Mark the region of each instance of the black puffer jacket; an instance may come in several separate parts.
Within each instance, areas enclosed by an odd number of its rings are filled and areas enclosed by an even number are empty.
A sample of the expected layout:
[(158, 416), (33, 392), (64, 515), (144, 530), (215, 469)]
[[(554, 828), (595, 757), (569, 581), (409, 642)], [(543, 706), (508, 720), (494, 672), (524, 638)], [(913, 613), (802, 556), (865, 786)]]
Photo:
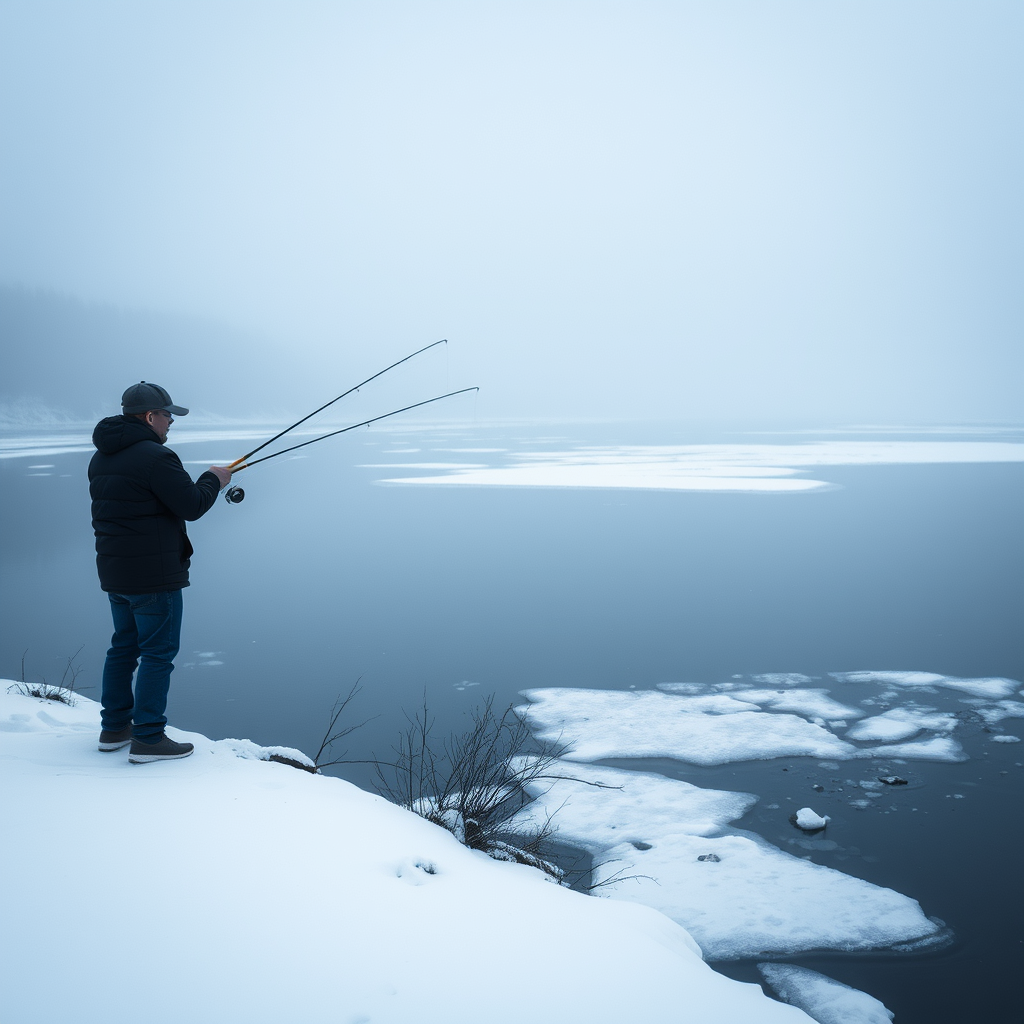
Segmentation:
[(186, 534), (185, 521), (196, 521), (212, 507), (221, 485), (215, 475), (206, 471), (194, 484), (175, 453), (166, 447), (148, 425), (135, 417), (115, 416), (102, 419), (94, 430), (93, 441), (98, 450), (90, 462), (89, 473), (93, 527), (96, 535), (97, 567), (103, 591), (133, 594), (177, 590), (189, 585), (188, 572), (192, 548)]

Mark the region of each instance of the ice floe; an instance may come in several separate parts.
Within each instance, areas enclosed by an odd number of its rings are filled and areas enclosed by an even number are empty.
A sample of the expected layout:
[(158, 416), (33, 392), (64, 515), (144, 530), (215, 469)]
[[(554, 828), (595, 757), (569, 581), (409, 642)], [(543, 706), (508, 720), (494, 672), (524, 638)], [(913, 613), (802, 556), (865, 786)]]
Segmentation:
[[(594, 881), (605, 895), (653, 906), (683, 925), (710, 959), (733, 959), (770, 954), (785, 955), (817, 949), (862, 950), (937, 939), (945, 929), (926, 917), (914, 899), (786, 853), (751, 833), (723, 828), (745, 812), (756, 799), (747, 794), (707, 790), (659, 775), (561, 762), (550, 769), (549, 778), (530, 785), (533, 802), (519, 816), (519, 826), (526, 830), (552, 817), (559, 841), (583, 848), (595, 858)], [(827, 914), (812, 909), (828, 906)]]
[(389, 479), (386, 483), (506, 486), (657, 489), (683, 491), (779, 492), (808, 492), (831, 487), (827, 482), (797, 476), (810, 467), (849, 465), (921, 464), (1024, 461), (1024, 445), (1010, 442), (976, 441), (825, 441), (802, 444), (724, 444), (669, 446), (591, 446), (565, 451), (511, 453), (507, 465), (455, 470), (440, 476)]
[[(729, 692), (734, 699), (778, 711), (793, 712), (809, 718), (830, 719), (859, 718), (863, 715), (862, 711), (840, 703), (829, 697), (828, 690), (812, 688), (788, 689), (790, 690), (743, 688), (737, 686)], [(657, 688), (668, 693), (685, 693), (690, 692), (681, 688), (692, 684), (661, 683)]]
[(771, 989), (785, 1002), (800, 1008), (820, 1024), (889, 1024), (895, 1016), (879, 1000), (860, 990), (853, 988), (810, 969), (786, 964), (760, 963), (758, 969)]
[(846, 732), (846, 738), (863, 741), (893, 742), (910, 738), (925, 730), (947, 733), (952, 731), (957, 725), (957, 720), (954, 714), (937, 712), (933, 709), (927, 709), (908, 706), (895, 708), (857, 723)]
[(978, 699), (968, 699), (963, 702), (970, 705), (977, 714), (984, 720), (987, 725), (994, 725), (1008, 718), (1024, 718), (1024, 703), (1013, 700), (1002, 700), (994, 702), (988, 702)]
[(619, 691), (564, 688), (547, 688), (522, 691), (531, 703), (520, 710), (539, 739), (564, 746), (567, 758), (584, 761), (618, 757), (669, 757), (703, 765), (790, 755), (807, 755), (822, 758), (845, 758), (856, 755), (858, 749), (818, 725), (791, 714), (771, 714), (751, 709), (751, 705), (728, 695), (686, 696), (647, 691)]
[(805, 831), (818, 831), (825, 828), (830, 820), (829, 816), (822, 816), (818, 814), (810, 807), (805, 807), (798, 810), (795, 815), (795, 823), (797, 827)]
[[(697, 695), (632, 690), (624, 691), (565, 688), (545, 688), (521, 691), (531, 703), (519, 709), (539, 739), (557, 746), (565, 758), (587, 762), (601, 759), (666, 757), (704, 766), (738, 761), (794, 756), (840, 759), (879, 757), (959, 761), (965, 758), (958, 742), (942, 735), (913, 742), (861, 747), (838, 737), (823, 725), (792, 714), (761, 710), (745, 699), (750, 691)], [(794, 706), (822, 708), (828, 698), (813, 690), (805, 703), (794, 690)], [(665, 687), (690, 684), (661, 684)]]
[(771, 686), (794, 686), (809, 683), (813, 681), (812, 677), (799, 673), (766, 673), (752, 676), (752, 678), (755, 682)]
[(841, 682), (861, 683), (876, 682), (906, 688), (944, 688), (969, 693), (979, 697), (1000, 698), (1009, 696), (1021, 685), (1018, 681), (1000, 677), (963, 678), (919, 671), (875, 671), (836, 672), (829, 673), (831, 677)]

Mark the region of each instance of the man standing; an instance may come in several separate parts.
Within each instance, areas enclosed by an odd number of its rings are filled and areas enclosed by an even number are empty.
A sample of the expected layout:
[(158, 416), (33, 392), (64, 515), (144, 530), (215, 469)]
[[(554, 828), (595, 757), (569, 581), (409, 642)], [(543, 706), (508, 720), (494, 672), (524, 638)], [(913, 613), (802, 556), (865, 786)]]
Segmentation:
[[(88, 467), (100, 584), (109, 597), (115, 630), (103, 669), (101, 692), (102, 713), (99, 751), (112, 751), (130, 745), (129, 762), (142, 763), (187, 757), (194, 745), (171, 740), (164, 732), (166, 703), (173, 662), (179, 648), (183, 588), (189, 586), (188, 571), (193, 550), (186, 533), (185, 521), (196, 521), (209, 510), (232, 474), (228, 468), (213, 466), (193, 482), (175, 452), (164, 446), (174, 416), (188, 415), (188, 409), (174, 405), (166, 389), (144, 381), (127, 389), (122, 396), (123, 415), (104, 418), (97, 424), (92, 437), (97, 450)], [(137, 666), (138, 672), (133, 695), (132, 678)]]

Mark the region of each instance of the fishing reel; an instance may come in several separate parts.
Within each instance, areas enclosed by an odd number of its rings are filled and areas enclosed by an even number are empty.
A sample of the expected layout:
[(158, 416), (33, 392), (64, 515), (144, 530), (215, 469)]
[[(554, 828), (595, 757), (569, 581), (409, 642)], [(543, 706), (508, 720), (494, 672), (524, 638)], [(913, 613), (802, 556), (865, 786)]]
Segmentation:
[(238, 486), (231, 486), (225, 491), (224, 495), (225, 499), (228, 503), (235, 504), (242, 502), (244, 500), (245, 494), (244, 490)]

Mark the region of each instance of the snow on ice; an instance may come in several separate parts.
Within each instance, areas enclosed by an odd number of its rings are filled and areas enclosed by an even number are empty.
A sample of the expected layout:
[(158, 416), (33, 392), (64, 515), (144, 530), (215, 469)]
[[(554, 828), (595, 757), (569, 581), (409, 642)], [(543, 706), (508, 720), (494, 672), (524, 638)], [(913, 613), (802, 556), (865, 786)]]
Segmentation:
[(443, 475), (387, 479), (385, 483), (445, 485), (655, 489), (680, 491), (773, 492), (793, 493), (818, 491), (832, 487), (828, 482), (798, 476), (811, 467), (846, 465), (1024, 461), (1024, 445), (1006, 442), (920, 441), (892, 442), (868, 441), (829, 441), (804, 444), (724, 444), (676, 446), (589, 446), (567, 451), (510, 453), (505, 464), (453, 470)]
[[(121, 753), (97, 753), (98, 705), (82, 697), (74, 708), (4, 691), (0, 682), (0, 789), (4, 794), (5, 840), (0, 849), (4, 927), (0, 932), (5, 1024), (71, 1021), (81, 1024), (130, 1024), (142, 1014), (150, 1024), (173, 1024), (201, 1009), (205, 1021), (371, 1021), (375, 1024), (517, 1024), (525, 1016), (567, 1024), (617, 1024), (631, 1020), (670, 1024), (810, 1024), (804, 1012), (766, 997), (758, 986), (734, 982), (707, 967), (686, 930), (640, 903), (595, 899), (549, 883), (535, 869), (493, 860), (459, 845), (449, 832), (350, 784), (262, 760), (262, 747), (168, 730), (197, 745), (193, 757), (168, 763), (132, 767)], [(729, 793), (720, 799), (697, 797), (691, 807), (709, 824), (745, 806), (751, 798)], [(504, 999), (511, 955), (522, 962), (515, 999)], [(696, 867), (731, 871), (724, 861)]]
[(918, 671), (857, 671), (830, 674), (836, 681), (859, 683), (876, 682), (906, 688), (923, 688), (927, 689), (944, 688), (962, 691), (979, 697), (1000, 698), (1009, 696), (1021, 685), (1017, 681), (1000, 677), (982, 678), (962, 678)]
[[(836, 760), (879, 756), (956, 762), (965, 758), (958, 742), (946, 736), (936, 736), (913, 742), (860, 747), (835, 735), (815, 712), (841, 710), (850, 718), (859, 713), (834, 702), (821, 691), (788, 691), (782, 696), (773, 691), (732, 689), (727, 693), (692, 694), (691, 688), (699, 684), (660, 684), (664, 692), (546, 688), (521, 691), (531, 703), (520, 709), (539, 739), (561, 745), (568, 759), (584, 761), (612, 758), (667, 757), (701, 765), (799, 755)], [(916, 720), (934, 722), (933, 726), (918, 724), (912, 734), (931, 727), (948, 729), (948, 716), (925, 717), (923, 711)], [(804, 709), (815, 721), (790, 713), (776, 713), (775, 706)]]
[(795, 817), (795, 824), (801, 829), (805, 831), (818, 831), (825, 828), (830, 819), (829, 816), (821, 816), (808, 806), (797, 810)]
[(618, 691), (560, 688), (547, 688), (522, 691), (531, 704), (521, 710), (540, 739), (567, 745), (566, 757), (583, 761), (619, 757), (670, 757), (703, 765), (790, 755), (806, 755), (822, 758), (844, 758), (855, 756), (857, 749), (820, 726), (793, 715), (763, 713), (730, 695), (686, 696), (646, 691)]
[(802, 1009), (820, 1024), (889, 1024), (895, 1016), (880, 1001), (865, 993), (807, 968), (784, 964), (758, 963), (758, 969), (772, 990), (783, 1000)]
[[(683, 925), (711, 960), (793, 954), (816, 949), (863, 950), (938, 939), (944, 928), (927, 918), (916, 901), (901, 894), (783, 852), (752, 833), (723, 827), (748, 811), (757, 798), (748, 794), (709, 790), (651, 773), (587, 766), (563, 761), (547, 772), (556, 778), (533, 783), (529, 793), (536, 799), (519, 814), (518, 826), (526, 831), (556, 814), (558, 840), (583, 848), (595, 858), (594, 881), (605, 895), (654, 907)], [(828, 906), (827, 914), (814, 909)]]
[[(859, 718), (864, 714), (861, 710), (837, 702), (828, 696), (828, 690), (814, 688), (781, 690), (751, 689), (734, 686), (730, 693), (734, 699), (776, 711), (791, 712), (813, 719), (832, 719)], [(659, 683), (657, 689), (667, 693), (691, 693), (685, 688), (694, 684)]]
[(935, 709), (907, 706), (892, 709), (857, 723), (846, 732), (846, 738), (854, 740), (892, 742), (907, 739), (925, 730), (947, 733), (953, 730), (957, 723), (955, 716), (949, 713), (937, 713)]

